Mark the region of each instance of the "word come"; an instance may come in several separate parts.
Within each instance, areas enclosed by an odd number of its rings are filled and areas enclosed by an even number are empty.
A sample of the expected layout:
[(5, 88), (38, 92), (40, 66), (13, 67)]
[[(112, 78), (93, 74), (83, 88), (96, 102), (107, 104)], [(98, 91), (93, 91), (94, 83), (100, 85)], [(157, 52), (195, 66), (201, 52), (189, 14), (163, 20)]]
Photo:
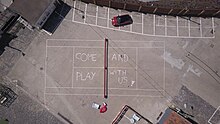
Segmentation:
[(96, 58), (97, 54), (91, 54), (87, 53), (89, 54), (85, 53), (76, 53), (75, 55), (76, 59), (78, 59), (84, 62), (89, 61), (96, 61)]

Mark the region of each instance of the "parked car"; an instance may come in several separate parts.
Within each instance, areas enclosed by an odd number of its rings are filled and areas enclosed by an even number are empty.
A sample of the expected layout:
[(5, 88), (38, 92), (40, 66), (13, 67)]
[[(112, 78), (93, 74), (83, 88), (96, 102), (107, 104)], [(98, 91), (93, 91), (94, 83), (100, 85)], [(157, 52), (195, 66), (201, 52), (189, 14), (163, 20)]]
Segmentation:
[(127, 25), (128, 25), (133, 23), (133, 21), (130, 15), (126, 14), (127, 15), (120, 15), (119, 17), (119, 15), (112, 18), (112, 25), (116, 27)]

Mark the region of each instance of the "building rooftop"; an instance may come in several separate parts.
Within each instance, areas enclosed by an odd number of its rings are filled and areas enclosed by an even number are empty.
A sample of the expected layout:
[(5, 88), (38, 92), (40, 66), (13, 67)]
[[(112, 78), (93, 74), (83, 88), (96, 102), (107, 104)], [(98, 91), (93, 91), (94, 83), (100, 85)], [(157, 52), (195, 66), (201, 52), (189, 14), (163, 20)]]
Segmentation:
[(15, 0), (11, 5), (9, 8), (14, 11), (18, 14), (19, 14), (28, 21), (31, 25), (35, 25), (35, 24), (43, 13), (47, 8), (52, 1), (55, 1), (53, 0)]

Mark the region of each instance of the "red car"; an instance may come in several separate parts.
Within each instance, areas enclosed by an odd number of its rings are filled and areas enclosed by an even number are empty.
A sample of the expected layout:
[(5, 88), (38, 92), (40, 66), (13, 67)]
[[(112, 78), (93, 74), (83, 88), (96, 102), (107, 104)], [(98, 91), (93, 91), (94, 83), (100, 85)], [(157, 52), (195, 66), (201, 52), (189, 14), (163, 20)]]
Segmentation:
[(112, 20), (112, 25), (116, 27), (127, 25), (134, 23), (133, 22), (133, 21), (130, 15), (126, 14), (127, 15), (122, 15), (113, 17)]

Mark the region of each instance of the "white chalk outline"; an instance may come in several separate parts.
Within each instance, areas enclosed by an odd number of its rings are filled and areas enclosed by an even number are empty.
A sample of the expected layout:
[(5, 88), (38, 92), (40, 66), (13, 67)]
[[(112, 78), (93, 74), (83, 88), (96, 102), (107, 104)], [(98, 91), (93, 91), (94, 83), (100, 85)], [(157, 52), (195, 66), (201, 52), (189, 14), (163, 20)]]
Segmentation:
[(74, 84), (73, 79), (74, 76), (73, 76), (75, 69), (74, 65), (75, 63), (75, 59), (74, 61), (75, 57), (74, 55), (75, 51), (75, 47), (73, 47), (72, 50), (73, 51), (72, 54), (73, 54), (72, 57), (72, 75), (71, 73), (72, 77), (71, 80), (72, 78), (72, 88)]
[[(95, 89), (93, 90), (97, 89), (101, 89), (102, 91), (103, 87), (81, 87), (75, 86), (77, 87), (45, 87), (48, 89), (74, 89), (72, 90), (77, 89), (82, 89), (86, 90), (86, 89), (90, 90), (91, 88), (91, 90)], [(156, 91), (154, 92), (161, 91), (165, 91), (163, 90), (148, 89), (141, 89), (131, 88), (133, 87), (129, 88), (121, 88), (109, 87), (109, 89), (116, 90), (126, 90), (141, 91), (154, 91), (152, 92)]]
[(209, 117), (208, 123), (211, 124), (213, 123), (210, 122), (213, 117), (215, 114), (220, 108), (220, 105), (214, 112), (210, 118)]
[[(103, 96), (103, 94), (65, 94), (61, 93), (63, 94), (55, 93), (45, 93), (46, 95), (61, 96)], [(157, 97), (162, 98), (162, 96), (158, 96), (148, 95), (122, 95), (114, 94), (110, 94), (107, 96), (114, 97), (150, 97), (154, 98)]]
[[(48, 41), (53, 42), (53, 40), (58, 40), (58, 41), (60, 40), (62, 42), (61, 40), (72, 41), (76, 41), (76, 39), (47, 39), (46, 42), (46, 59), (47, 57), (47, 48), (51, 47), (52, 46), (47, 46), (48, 42)], [(44, 102), (45, 104), (45, 97), (47, 96), (45, 96), (47, 93), (46, 94), (46, 89), (50, 87), (47, 87), (46, 84), (46, 66), (45, 69), (45, 80), (44, 95)], [(112, 96), (142, 96), (142, 95), (137, 95), (139, 94), (135, 95), (109, 95)], [(145, 90), (158, 92), (162, 92), (155, 89), (142, 89)], [(72, 82), (71, 87), (65, 87), (68, 88), (74, 88), (73, 83), (73, 74), (72, 75)], [(150, 43), (155, 42), (159, 42), (160, 44), (160, 42), (164, 44), (164, 41), (150, 41)], [(127, 67), (108, 67), (111, 68), (124, 68), (128, 69)], [(88, 41), (102, 41), (100, 40), (85, 40)], [(78, 47), (79, 46), (71, 46), (71, 48), (75, 48), (74, 49)], [(45, 58), (45, 67), (47, 64), (47, 62)], [(137, 70), (135, 70), (135, 69), (131, 67), (132, 68), (128, 68), (130, 69), (134, 69), (137, 74)], [(119, 42), (127, 42), (125, 41), (119, 40)], [(138, 49), (140, 47), (131, 47), (134, 48)], [(143, 43), (147, 43), (149, 42), (143, 41)], [(143, 90), (141, 89), (135, 89), (135, 90), (139, 91), (137, 90)], [(86, 48), (92, 48), (88, 46), (87, 46)], [(145, 96), (150, 96), (148, 95), (143, 95), (144, 96), (147, 97)], [(158, 48), (156, 47), (150, 47), (153, 48)], [(74, 52), (72, 56), (73, 56), (74, 59)], [(58, 88), (63, 88), (61, 87), (55, 87)], [(74, 68), (78, 68), (76, 67), (71, 67)], [(121, 89), (123, 90), (123, 88), (118, 88)], [(148, 47), (144, 47), (142, 48), (146, 48)], [(130, 90), (129, 88), (126, 90)], [(135, 41), (130, 41), (133, 42)], [(165, 47), (160, 47), (163, 48)], [(137, 60), (137, 55), (136, 58)], [(81, 68), (83, 67), (78, 67)], [(98, 67), (93, 67), (96, 68)], [(137, 80), (136, 83), (137, 85)], [(87, 88), (89, 87), (84, 87)], [(72, 94), (67, 94), (70, 95)], [(76, 95), (78, 94), (73, 94)], [(87, 94), (82, 94), (85, 95)], [(104, 48), (103, 46), (102, 48)], [(117, 46), (116, 48), (118, 48)], [(121, 46), (120, 48), (122, 48)], [(126, 46), (125, 48), (127, 48)], [(137, 61), (135, 62), (137, 63)], [(135, 65), (137, 66), (137, 64)], [(88, 68), (87, 66), (86, 68)], [(90, 66), (89, 68), (91, 68)], [(101, 68), (103, 68), (102, 66)], [(137, 68), (136, 66), (135, 68)], [(71, 72), (73, 73), (73, 71)], [(164, 91), (163, 89), (162, 91)], [(153, 95), (152, 97), (154, 97)], [(136, 77), (137, 79), (137, 76)]]
[(177, 36), (179, 36), (179, 19), (177, 15), (176, 17), (176, 21), (177, 25), (176, 27), (177, 29), (176, 28), (177, 32)]

